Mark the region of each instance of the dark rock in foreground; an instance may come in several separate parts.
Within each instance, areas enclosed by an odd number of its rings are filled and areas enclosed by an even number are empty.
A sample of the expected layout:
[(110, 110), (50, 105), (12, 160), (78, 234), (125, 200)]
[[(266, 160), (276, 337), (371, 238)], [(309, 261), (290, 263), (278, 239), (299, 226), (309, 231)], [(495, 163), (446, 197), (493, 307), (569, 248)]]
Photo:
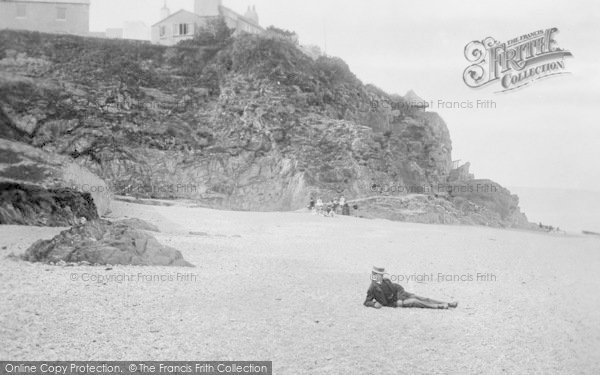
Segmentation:
[[(84, 167), (79, 165), (66, 156), (50, 153), (23, 143), (0, 138), (0, 224), (51, 226), (70, 226), (80, 223), (82, 218), (93, 221), (108, 212), (111, 198), (111, 193), (104, 182)], [(0, 136), (6, 135), (0, 131)]]
[(113, 265), (179, 266), (192, 267), (194, 266), (183, 259), (181, 252), (173, 248), (161, 244), (151, 235), (143, 231), (133, 228), (122, 222), (113, 223), (103, 220), (99, 220), (76, 226), (71, 229), (62, 232), (51, 240), (42, 240), (35, 243), (26, 251), (23, 257), (26, 261), (52, 263), (63, 261), (69, 263), (88, 262), (92, 264)]
[(57, 189), (44, 189), (37, 186), (0, 182), (0, 224), (43, 226), (69, 226), (79, 224), (82, 218), (89, 220), (99, 219), (91, 194), (79, 192), (69, 188)]

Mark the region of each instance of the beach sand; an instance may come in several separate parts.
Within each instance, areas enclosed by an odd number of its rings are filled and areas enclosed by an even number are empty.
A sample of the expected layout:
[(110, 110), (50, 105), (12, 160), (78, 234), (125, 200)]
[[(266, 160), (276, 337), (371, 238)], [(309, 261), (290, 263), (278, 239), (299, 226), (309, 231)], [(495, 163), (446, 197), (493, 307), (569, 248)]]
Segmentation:
[[(9, 256), (22, 254), (35, 240), (52, 238), (61, 228), (0, 226), (0, 359), (22, 360), (273, 360), (274, 374), (423, 374), (536, 373), (591, 374), (600, 372), (600, 238), (462, 226), (427, 225), (343, 217), (327, 218), (304, 212), (268, 213), (216, 211), (181, 203), (171, 207), (144, 205), (115, 201), (111, 218), (138, 217), (157, 225), (162, 231), (155, 235), (160, 242), (179, 249), (196, 268), (56, 266), (28, 263)], [(375, 309), (363, 307), (372, 265), (385, 267), (407, 290), (427, 297), (460, 302), (455, 310)]]

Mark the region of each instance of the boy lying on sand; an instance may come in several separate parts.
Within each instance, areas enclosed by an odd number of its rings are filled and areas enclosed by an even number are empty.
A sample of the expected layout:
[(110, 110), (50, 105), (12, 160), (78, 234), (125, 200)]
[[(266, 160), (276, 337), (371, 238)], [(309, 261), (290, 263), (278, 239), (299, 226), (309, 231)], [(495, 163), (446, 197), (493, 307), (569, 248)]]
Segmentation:
[(386, 273), (384, 268), (373, 267), (371, 278), (372, 282), (368, 290), (366, 299), (364, 305), (368, 307), (373, 307), (378, 309), (383, 306), (396, 307), (403, 307), (407, 308), (412, 307), (424, 308), (441, 309), (456, 308), (459, 303), (455, 302), (450, 303), (438, 301), (428, 298), (418, 296), (414, 294), (406, 292), (402, 286), (393, 282), (389, 279), (383, 277)]

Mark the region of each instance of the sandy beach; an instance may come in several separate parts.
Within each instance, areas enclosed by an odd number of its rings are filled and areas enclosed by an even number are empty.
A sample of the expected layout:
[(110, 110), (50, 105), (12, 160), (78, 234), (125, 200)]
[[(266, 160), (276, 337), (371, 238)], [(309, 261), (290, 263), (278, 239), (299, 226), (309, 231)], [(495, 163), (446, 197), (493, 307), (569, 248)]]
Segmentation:
[[(20, 255), (36, 240), (50, 238), (65, 228), (0, 226), (0, 359), (23, 360), (271, 360), (276, 374), (476, 374), (480, 373), (535, 374), (591, 374), (600, 372), (600, 238), (462, 226), (427, 225), (343, 217), (327, 218), (304, 212), (266, 213), (217, 211), (179, 203), (171, 207), (136, 204), (114, 201), (110, 218), (139, 217), (161, 228), (156, 239), (179, 250), (196, 268), (57, 266), (27, 263), (8, 254)], [(393, 279), (415, 294), (461, 303), (456, 310), (372, 309), (363, 306), (372, 265), (386, 267)]]

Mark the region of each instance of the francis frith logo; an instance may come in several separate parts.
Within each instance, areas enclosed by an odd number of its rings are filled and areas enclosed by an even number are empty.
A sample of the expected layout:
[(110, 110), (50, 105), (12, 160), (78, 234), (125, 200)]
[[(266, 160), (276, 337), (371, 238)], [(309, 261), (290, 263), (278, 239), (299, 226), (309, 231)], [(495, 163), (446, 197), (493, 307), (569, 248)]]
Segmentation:
[(472, 64), (465, 69), (462, 80), (471, 88), (478, 88), (498, 81), (501, 87), (500, 92), (508, 91), (523, 87), (537, 80), (566, 73), (565, 58), (573, 56), (570, 51), (559, 48), (555, 38), (558, 31), (557, 27), (544, 30), (539, 30), (521, 36), (502, 43), (491, 37), (486, 38), (480, 41), (472, 41), (465, 48), (464, 52), (465, 58)]

